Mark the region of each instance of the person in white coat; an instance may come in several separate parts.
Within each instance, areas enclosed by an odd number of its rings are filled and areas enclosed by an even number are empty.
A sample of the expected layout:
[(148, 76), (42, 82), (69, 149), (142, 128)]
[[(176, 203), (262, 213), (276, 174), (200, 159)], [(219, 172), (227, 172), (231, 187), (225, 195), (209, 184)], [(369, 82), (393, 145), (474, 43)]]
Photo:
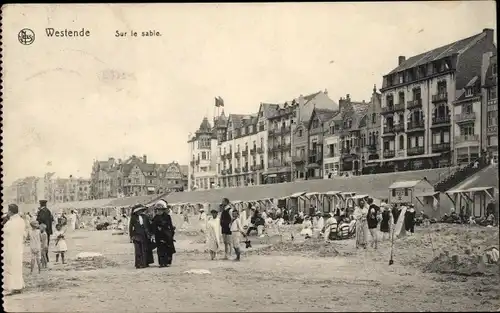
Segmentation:
[(23, 260), (24, 240), (26, 232), (26, 225), (24, 220), (19, 214), (19, 207), (15, 204), (9, 204), (7, 213), (8, 219), (3, 228), (3, 242), (4, 246), (3, 250), (4, 254), (3, 259), (4, 265), (3, 270), (4, 280), (3, 278), (5, 296), (21, 292), (24, 287), (23, 270)]
[(218, 217), (218, 212), (215, 208), (211, 210), (211, 215), (208, 219), (206, 231), (206, 237), (207, 247), (210, 254), (211, 260), (215, 259), (219, 250), (221, 246), (221, 231), (220, 220)]
[(75, 211), (73, 210), (71, 210), (71, 213), (69, 217), (70, 230), (73, 231), (77, 230), (76, 229), (77, 223), (77, 215)]

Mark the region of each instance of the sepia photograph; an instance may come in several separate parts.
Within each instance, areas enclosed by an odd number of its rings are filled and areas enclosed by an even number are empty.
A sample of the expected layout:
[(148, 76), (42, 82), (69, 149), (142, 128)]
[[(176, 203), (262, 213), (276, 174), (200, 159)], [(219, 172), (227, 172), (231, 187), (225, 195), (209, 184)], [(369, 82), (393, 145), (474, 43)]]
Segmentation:
[(500, 311), (499, 212), (497, 65), (497, 4), (486, 1), (323, 2), (72, 4), (7, 4), (2, 6), (1, 40), (2, 100), (2, 305), (5, 312), (307, 312)]

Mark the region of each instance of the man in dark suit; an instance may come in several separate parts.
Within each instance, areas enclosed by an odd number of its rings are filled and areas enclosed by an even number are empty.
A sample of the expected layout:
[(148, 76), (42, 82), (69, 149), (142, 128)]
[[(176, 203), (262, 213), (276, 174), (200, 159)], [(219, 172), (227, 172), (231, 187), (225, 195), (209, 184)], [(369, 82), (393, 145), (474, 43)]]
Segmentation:
[(131, 240), (134, 244), (135, 258), (135, 268), (144, 268), (148, 267), (151, 262), (152, 253), (151, 248), (151, 227), (149, 219), (145, 213), (147, 208), (145, 206), (138, 204), (132, 208), (132, 214), (129, 229), (129, 233)]
[[(53, 232), (52, 225), (54, 220), (51, 212), (47, 207), (47, 200), (41, 200), (39, 201), (40, 207), (38, 211), (36, 220), (40, 224), (45, 224), (46, 228), (47, 238), (47, 244), (50, 248), (50, 236), (51, 236)], [(46, 256), (47, 262), (49, 262), (49, 259), (48, 252)]]
[(228, 259), (231, 255), (232, 246), (231, 241), (231, 235), (232, 233), (230, 229), (231, 224), (232, 220), (232, 209), (230, 205), (230, 202), (228, 198), (223, 198), (221, 206), (220, 204), (221, 214), (220, 221), (222, 237), (225, 249), (225, 255), (224, 260)]

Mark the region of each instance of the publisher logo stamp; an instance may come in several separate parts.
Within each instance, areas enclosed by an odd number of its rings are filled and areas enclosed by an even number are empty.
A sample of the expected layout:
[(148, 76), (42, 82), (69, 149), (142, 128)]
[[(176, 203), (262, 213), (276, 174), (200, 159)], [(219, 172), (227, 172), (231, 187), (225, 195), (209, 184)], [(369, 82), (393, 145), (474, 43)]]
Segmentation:
[(23, 28), (18, 34), (18, 39), (21, 44), (26, 45), (30, 45), (34, 42), (35, 38), (35, 34), (34, 33), (31, 29), (27, 28)]

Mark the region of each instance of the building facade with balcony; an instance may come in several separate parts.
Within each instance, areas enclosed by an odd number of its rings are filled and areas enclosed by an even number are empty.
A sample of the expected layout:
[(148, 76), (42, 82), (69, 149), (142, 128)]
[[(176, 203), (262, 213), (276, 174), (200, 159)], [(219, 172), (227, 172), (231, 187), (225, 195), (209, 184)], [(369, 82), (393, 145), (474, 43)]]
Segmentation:
[(454, 149), (453, 154), (454, 160), (454, 164), (463, 165), (467, 164), (478, 158), (482, 149), (481, 142), (482, 127), (481, 120), (482, 120), (481, 113), (481, 81), (480, 76), (476, 76), (462, 89), (457, 91), (457, 98), (453, 103), (453, 108), (454, 122), (452, 126)]
[(276, 106), (274, 110), (268, 118), (267, 127), (268, 127), (267, 136), (267, 146), (268, 160), (267, 169), (263, 176), (264, 183), (273, 183), (290, 182), (292, 177), (292, 162), (291, 158), (292, 144), (292, 124), (295, 123), (299, 105), (294, 99), (290, 104), (286, 103), (283, 105)]
[(497, 54), (488, 53), (483, 58), (484, 69), (485, 69), (482, 81), (482, 112), (484, 112), (482, 122), (485, 127), (483, 129), (483, 146), (485, 149), (493, 159), (495, 163), (498, 163), (498, 104), (497, 95), (498, 91), (497, 82), (498, 81), (497, 74)]
[(491, 52), (496, 49), (493, 40), (493, 29), (485, 29), (481, 33), (407, 59), (401, 55), (398, 60), (398, 66), (388, 74), (383, 76), (381, 122), (380, 131), (382, 135), (380, 141), (382, 149), (381, 167), (391, 167), (393, 171), (448, 166), (453, 162), (454, 139), (452, 126), (455, 122), (452, 107), (453, 103), (456, 99), (456, 91), (464, 88), (480, 72), (482, 55), (487, 52)]
[(256, 114), (246, 115), (230, 114), (228, 121), (226, 140), (221, 142), (218, 148), (218, 163), (219, 185), (222, 187), (235, 187), (261, 184), (261, 174), (265, 168), (266, 144), (266, 134), (265, 125), (264, 108)]
[(204, 118), (195, 134), (188, 139), (190, 162), (188, 166), (188, 190), (207, 189), (215, 188), (217, 184), (217, 168), (216, 170), (217, 156), (218, 136), (221, 136), (222, 132), (220, 129), (223, 124), (225, 119), (224, 112), (222, 112), (222, 115), (214, 119), (215, 127), (212, 127), (207, 117)]
[(324, 109), (314, 108), (308, 126), (308, 143), (307, 147), (308, 151), (308, 156), (306, 168), (307, 170), (306, 175), (307, 179), (323, 179), (325, 171), (324, 164), (324, 139), (325, 135), (328, 135), (329, 127), (329, 121), (340, 112), (329, 109)]
[(345, 99), (341, 97), (339, 101), (340, 112), (334, 119), (335, 123), (339, 128), (337, 132), (339, 136), (340, 150), (340, 173), (348, 173), (352, 175), (360, 175), (364, 163), (363, 159), (362, 148), (366, 143), (365, 132), (366, 128), (366, 120), (365, 116), (370, 104), (364, 101), (360, 102), (352, 101), (349, 94), (347, 94)]
[(360, 165), (362, 174), (375, 173), (379, 172), (379, 166), (378, 161), (381, 156), (380, 138), (381, 108), (381, 94), (377, 92), (376, 86), (374, 84), (372, 95), (364, 116), (360, 119), (361, 139), (360, 143), (361, 145), (361, 160)]
[(309, 146), (308, 131), (309, 127), (308, 126), (309, 121), (298, 121), (292, 129), (292, 170), (293, 176), (292, 178), (294, 181), (299, 180), (305, 180), (306, 178), (308, 159), (308, 151), (309, 153), (308, 144)]

